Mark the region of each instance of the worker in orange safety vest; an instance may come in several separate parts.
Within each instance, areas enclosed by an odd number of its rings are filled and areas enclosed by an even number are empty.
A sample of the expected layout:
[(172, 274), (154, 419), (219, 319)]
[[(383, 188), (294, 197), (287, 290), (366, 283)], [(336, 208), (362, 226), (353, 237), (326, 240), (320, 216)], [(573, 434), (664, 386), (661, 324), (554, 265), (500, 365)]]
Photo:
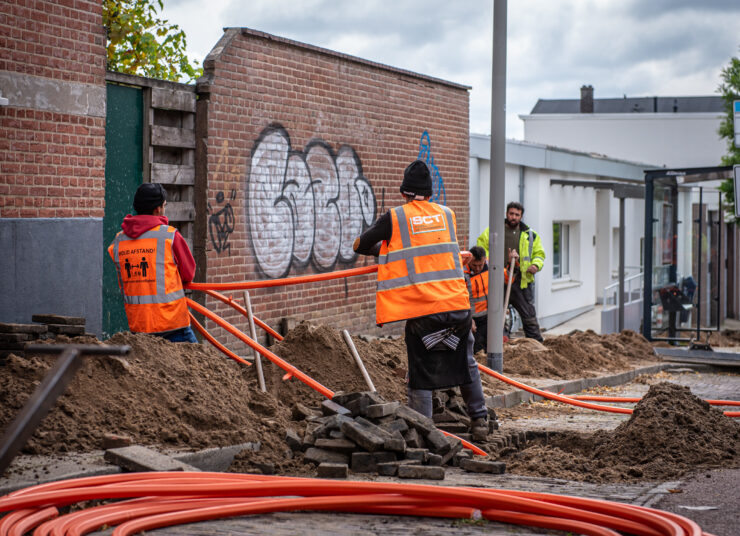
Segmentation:
[(426, 163), (417, 159), (406, 168), (400, 190), (406, 204), (391, 209), (354, 241), (354, 250), (361, 254), (378, 256), (376, 303), (376, 321), (379, 325), (405, 320), (405, 339), (408, 357), (408, 406), (428, 417), (432, 416), (432, 390), (459, 386), (472, 421), (471, 430), (475, 440), (483, 440), (488, 432), (487, 412), (478, 369), (473, 354), (470, 305), (456, 233), (456, 216), (450, 208), (428, 201), (432, 194), (432, 179)]
[(108, 252), (116, 267), (118, 279), (130, 330), (158, 335), (173, 342), (197, 342), (191, 327), (183, 284), (192, 281), (195, 271), (195, 262), (186, 241), (174, 227), (169, 226), (169, 220), (165, 215), (166, 193), (163, 187), (156, 183), (144, 183), (136, 190), (133, 205), (137, 215), (127, 215), (124, 219), (120, 231), (108, 248)]

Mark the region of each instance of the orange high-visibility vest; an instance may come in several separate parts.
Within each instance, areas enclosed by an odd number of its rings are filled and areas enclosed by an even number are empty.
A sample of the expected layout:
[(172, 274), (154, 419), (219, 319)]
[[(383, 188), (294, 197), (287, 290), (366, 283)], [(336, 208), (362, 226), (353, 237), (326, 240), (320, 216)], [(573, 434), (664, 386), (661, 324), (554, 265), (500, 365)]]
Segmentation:
[(489, 275), (487, 270), (470, 277), (471, 291), (472, 297), (471, 301), (474, 308), (473, 317), (481, 317), (487, 315), (488, 293), (488, 283)]
[(456, 235), (456, 222), (454, 212), (447, 207), (426, 201), (413, 201), (390, 211), (392, 222), (391, 240), (382, 242), (378, 263), (376, 302), (376, 324), (382, 324), (439, 313), (469, 309), (470, 305)]
[(160, 225), (144, 233), (134, 240), (121, 231), (117, 234), (108, 251), (116, 266), (130, 330), (134, 332), (159, 333), (183, 328), (190, 325), (189, 316), (182, 283), (172, 249), (176, 228), (165, 225)]

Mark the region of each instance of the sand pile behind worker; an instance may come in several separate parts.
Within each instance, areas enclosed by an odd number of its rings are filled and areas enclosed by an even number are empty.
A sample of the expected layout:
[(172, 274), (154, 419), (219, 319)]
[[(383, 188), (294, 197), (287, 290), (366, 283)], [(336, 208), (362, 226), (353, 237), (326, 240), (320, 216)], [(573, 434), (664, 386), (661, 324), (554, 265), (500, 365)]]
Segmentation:
[[(27, 454), (47, 454), (100, 449), (105, 433), (128, 436), (137, 444), (192, 449), (260, 441), (266, 445), (283, 443), (285, 427), (290, 418), (289, 404), (278, 402), (271, 394), (259, 392), (253, 374), (247, 367), (224, 357), (208, 346), (183, 343), (177, 344), (145, 334), (118, 333), (105, 343), (112, 345), (131, 345), (132, 351), (125, 357), (89, 356), (53, 409), (42, 422), (22, 451)], [(54, 362), (54, 355), (27, 355), (23, 357), (11, 355), (0, 369), (0, 430), (7, 427)], [(100, 344), (96, 339), (88, 337), (69, 339), (60, 336), (55, 343)]]
[(649, 391), (636, 406), (631, 418), (612, 431), (602, 431), (590, 436), (571, 433), (554, 435), (545, 442), (525, 449), (507, 458), (509, 472), (596, 482), (607, 481), (625, 481), (641, 479), (664, 480), (678, 477), (698, 467), (740, 466), (740, 424), (692, 394), (687, 387), (665, 382), (650, 387)]
[[(328, 326), (301, 322), (287, 334), (284, 340), (272, 346), (270, 350), (332, 391), (367, 391), (368, 387), (340, 332)], [(353, 337), (354, 344), (377, 391), (386, 399), (405, 401), (406, 348), (403, 340), (379, 339), (368, 341), (358, 337)], [(265, 378), (268, 389), (277, 399), (298, 401), (311, 405), (317, 405), (325, 398), (298, 380), (283, 381), (284, 371), (269, 363), (265, 367)]]
[(590, 377), (601, 374), (605, 371), (627, 370), (642, 362), (656, 361), (651, 344), (642, 336), (627, 330), (617, 334), (599, 335), (589, 330), (585, 332), (577, 331), (567, 335), (547, 337), (543, 343), (524, 338), (513, 339), (504, 346), (504, 373), (518, 376), (544, 378), (575, 378)]

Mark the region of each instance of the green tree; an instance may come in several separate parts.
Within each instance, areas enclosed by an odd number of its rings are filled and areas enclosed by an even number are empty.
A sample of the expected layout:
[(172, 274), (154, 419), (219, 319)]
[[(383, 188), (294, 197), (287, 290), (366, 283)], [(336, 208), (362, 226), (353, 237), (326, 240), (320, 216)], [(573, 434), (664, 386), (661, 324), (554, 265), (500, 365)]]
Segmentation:
[(163, 5), (163, 0), (103, 0), (103, 21), (107, 31), (107, 68), (112, 71), (178, 82), (184, 78), (186, 83), (193, 83), (202, 73), (202, 69), (195, 60), (191, 62), (186, 55), (186, 34), (177, 26), (159, 18)]
[[(728, 66), (721, 71), (722, 82), (719, 86), (718, 90), (722, 95), (725, 101), (726, 116), (720, 124), (719, 133), (721, 137), (728, 139), (728, 154), (722, 158), (722, 165), (733, 165), (740, 164), (740, 147), (736, 146), (734, 140), (734, 125), (733, 102), (740, 99), (740, 58), (732, 57)], [(727, 179), (721, 184), (720, 189), (724, 194), (724, 204), (728, 221), (738, 223), (738, 219), (734, 215), (734, 194), (733, 179)]]

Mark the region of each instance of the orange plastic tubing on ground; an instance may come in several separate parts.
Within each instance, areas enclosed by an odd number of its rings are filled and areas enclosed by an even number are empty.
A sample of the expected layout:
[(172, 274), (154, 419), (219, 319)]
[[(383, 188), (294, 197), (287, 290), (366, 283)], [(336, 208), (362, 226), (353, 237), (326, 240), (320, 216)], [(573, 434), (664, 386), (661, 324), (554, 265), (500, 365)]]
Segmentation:
[[(234, 516), (284, 511), (328, 511), (490, 520), (573, 532), (596, 536), (618, 536), (619, 532), (645, 536), (702, 536), (701, 528), (694, 522), (676, 514), (617, 502), (551, 494), (508, 490), (393, 483), (327, 480), (243, 474), (165, 472), (121, 474), (74, 479), (26, 488), (0, 498), (0, 512), (12, 512), (0, 521), (0, 536), (15, 534), (37, 527), (34, 536), (65, 535), (80, 535), (116, 524), (114, 536), (130, 535), (162, 527)], [(52, 519), (58, 509), (81, 501), (126, 499), (77, 511)]]

